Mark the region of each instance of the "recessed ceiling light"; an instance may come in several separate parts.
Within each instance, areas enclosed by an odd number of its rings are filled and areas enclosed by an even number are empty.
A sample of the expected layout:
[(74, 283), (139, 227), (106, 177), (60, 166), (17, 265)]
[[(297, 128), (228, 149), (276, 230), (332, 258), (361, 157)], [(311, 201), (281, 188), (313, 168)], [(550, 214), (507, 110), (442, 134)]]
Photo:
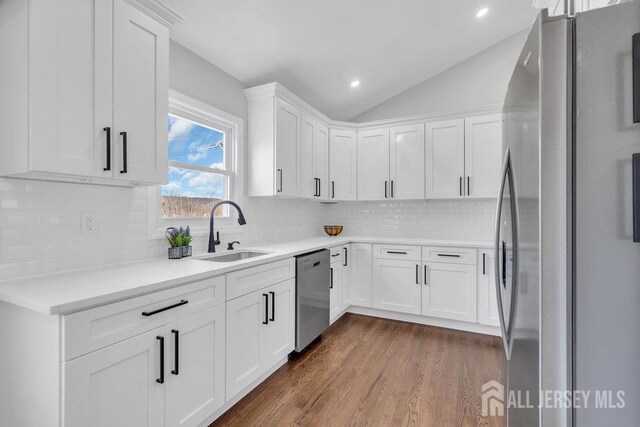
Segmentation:
[(477, 18), (481, 18), (487, 14), (489, 9), (485, 7), (479, 10), (476, 15)]
[(350, 83), (350, 85), (353, 89), (354, 88), (358, 87), (360, 85), (360, 81), (359, 80), (355, 80)]

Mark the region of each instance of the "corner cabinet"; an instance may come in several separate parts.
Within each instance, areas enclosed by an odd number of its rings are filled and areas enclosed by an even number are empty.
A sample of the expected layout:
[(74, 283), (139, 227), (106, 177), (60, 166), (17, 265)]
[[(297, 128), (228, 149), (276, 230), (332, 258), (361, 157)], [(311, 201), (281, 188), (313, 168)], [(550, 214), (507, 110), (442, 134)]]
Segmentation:
[(348, 201), (357, 199), (357, 134), (355, 130), (341, 129), (330, 129), (329, 156), (329, 200), (336, 201)]
[(160, 2), (142, 2), (115, 0), (74, 1), (58, 3), (41, 0), (30, 1), (6, 0), (0, 6), (0, 14), (16, 18), (0, 23), (0, 38), (12, 41), (0, 44), (0, 55), (7, 66), (0, 71), (0, 90), (4, 95), (0, 101), (0, 128), (10, 130), (0, 135), (0, 175), (36, 179), (105, 184), (109, 185), (162, 184), (167, 180), (167, 141), (169, 28), (182, 19)]
[(329, 187), (328, 178), (329, 129), (325, 124), (308, 115), (303, 113), (302, 118), (301, 149), (301, 197), (310, 199), (327, 200)]

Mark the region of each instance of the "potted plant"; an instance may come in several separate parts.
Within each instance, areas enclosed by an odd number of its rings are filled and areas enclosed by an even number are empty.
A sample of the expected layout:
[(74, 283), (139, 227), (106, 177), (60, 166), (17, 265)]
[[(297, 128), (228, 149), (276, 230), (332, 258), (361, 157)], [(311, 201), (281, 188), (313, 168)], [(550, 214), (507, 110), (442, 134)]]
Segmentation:
[(192, 255), (192, 247), (190, 244), (193, 238), (193, 237), (190, 233), (190, 228), (188, 225), (184, 231), (181, 227), (179, 230), (182, 234), (182, 257), (188, 257)]
[(181, 231), (174, 227), (168, 227), (165, 234), (167, 240), (171, 246), (168, 250), (168, 259), (178, 259), (182, 258), (182, 251), (184, 232), (179, 232)]

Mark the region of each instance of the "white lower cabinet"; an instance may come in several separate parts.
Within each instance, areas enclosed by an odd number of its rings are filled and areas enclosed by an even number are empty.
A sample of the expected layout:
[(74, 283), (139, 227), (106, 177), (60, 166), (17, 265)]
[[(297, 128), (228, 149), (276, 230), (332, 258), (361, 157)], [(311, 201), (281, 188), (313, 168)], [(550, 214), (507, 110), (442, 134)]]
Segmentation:
[(226, 369), (227, 401), (250, 385), (271, 368), (279, 360), (283, 358), (294, 349), (295, 345), (295, 307), (294, 295), (295, 289), (295, 280), (291, 279), (228, 301), (226, 305), (227, 315), (227, 365)]
[(64, 384), (63, 411), (63, 426), (72, 427), (150, 426), (164, 425), (165, 387), (157, 381), (163, 377), (160, 367), (161, 341), (159, 337), (165, 337), (165, 328), (159, 328), (78, 358), (64, 364), (63, 371)]
[(340, 315), (342, 311), (342, 291), (343, 265), (341, 259), (330, 264), (330, 323), (333, 323)]
[(351, 250), (351, 245), (344, 245), (342, 248), (343, 252), (342, 267), (342, 276), (341, 291), (342, 297), (341, 310), (343, 311), (347, 309), (351, 304), (351, 266), (350, 262)]
[(352, 243), (351, 246), (351, 304), (355, 306), (366, 307), (372, 307), (372, 244)]
[(420, 261), (388, 259), (375, 259), (373, 263), (373, 308), (413, 314), (421, 314), (421, 308)]
[(178, 321), (166, 326), (165, 334), (169, 339), (166, 358), (168, 362), (165, 398), (165, 426), (197, 426), (225, 403), (225, 306), (221, 305)]
[(500, 326), (495, 282), (494, 251), (489, 250), (479, 251), (478, 268), (478, 323), (490, 326)]
[(476, 322), (476, 265), (436, 262), (425, 262), (424, 267), (424, 275), (422, 297), (422, 315), (469, 322)]

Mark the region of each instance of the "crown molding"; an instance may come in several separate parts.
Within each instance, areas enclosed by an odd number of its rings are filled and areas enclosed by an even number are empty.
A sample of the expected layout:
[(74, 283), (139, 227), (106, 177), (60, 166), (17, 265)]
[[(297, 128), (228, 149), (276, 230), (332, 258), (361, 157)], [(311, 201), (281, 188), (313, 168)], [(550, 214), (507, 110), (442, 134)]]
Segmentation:
[(185, 19), (161, 0), (126, 0), (126, 1), (150, 16), (162, 23), (167, 27), (172, 28), (176, 25), (181, 24)]
[(453, 119), (479, 115), (493, 114), (502, 112), (503, 104), (493, 104), (447, 111), (394, 118), (365, 122), (354, 122), (334, 120), (325, 115), (277, 82), (274, 82), (245, 89), (245, 96), (249, 102), (262, 99), (278, 97), (299, 108), (306, 114), (311, 116), (323, 122), (328, 126), (338, 129), (353, 129), (351, 130), (367, 129), (397, 125), (413, 124), (431, 121)]

